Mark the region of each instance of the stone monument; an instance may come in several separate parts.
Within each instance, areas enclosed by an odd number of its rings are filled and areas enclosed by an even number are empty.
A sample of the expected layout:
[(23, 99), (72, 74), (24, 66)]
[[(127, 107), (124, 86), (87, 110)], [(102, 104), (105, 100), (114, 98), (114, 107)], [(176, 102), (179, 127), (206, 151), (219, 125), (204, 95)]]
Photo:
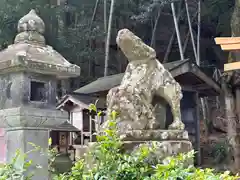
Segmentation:
[[(158, 157), (161, 158), (182, 152), (187, 152), (192, 150), (192, 145), (188, 138), (188, 132), (184, 130), (184, 125), (181, 120), (180, 103), (182, 96), (181, 87), (172, 76), (156, 58), (156, 54), (155, 50), (145, 44), (142, 40), (127, 29), (123, 29), (118, 32), (116, 41), (122, 51), (127, 58), (129, 62), (120, 85), (110, 90), (107, 96), (107, 110), (109, 115), (113, 111), (118, 112), (117, 123), (118, 132), (127, 149), (132, 149), (142, 144), (150, 144), (155, 143), (158, 147)], [(161, 125), (160, 119), (157, 119), (154, 111), (153, 100), (157, 96), (162, 98), (170, 105), (173, 116), (173, 122), (168, 128), (168, 130), (164, 129)], [(103, 124), (103, 129), (104, 127), (106, 124)]]
[[(1, 89), (0, 96), (0, 124), (6, 131), (7, 159), (8, 163), (14, 157), (17, 149), (21, 149), (22, 154), (34, 149), (29, 143), (32, 143), (46, 150), (48, 147), (49, 129), (57, 126), (68, 120), (68, 114), (60, 111), (56, 110), (56, 88), (57, 80), (62, 79), (66, 79), (70, 77), (76, 77), (80, 75), (80, 67), (70, 63), (50, 46), (46, 45), (44, 35), (45, 25), (42, 19), (38, 16), (34, 10), (32, 10), (18, 21), (18, 33), (12, 45), (0, 52), (0, 85)], [(32, 160), (34, 164), (42, 166), (34, 174), (33, 180), (48, 180), (48, 157), (37, 151), (29, 154), (28, 158)], [(23, 162), (19, 159), (17, 166), (22, 169)]]

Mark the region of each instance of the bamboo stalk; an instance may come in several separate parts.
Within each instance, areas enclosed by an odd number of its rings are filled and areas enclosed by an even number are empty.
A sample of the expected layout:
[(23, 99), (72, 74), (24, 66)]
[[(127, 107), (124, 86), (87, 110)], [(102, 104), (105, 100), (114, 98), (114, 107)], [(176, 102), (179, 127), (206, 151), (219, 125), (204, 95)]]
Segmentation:
[(107, 0), (104, 0), (104, 30), (106, 34), (107, 31)]
[(188, 30), (188, 32), (185, 39), (183, 47), (183, 53), (187, 52), (186, 51), (189, 40), (190, 36), (190, 32)]
[(184, 56), (182, 46), (180, 35), (179, 29), (176, 16), (175, 8), (174, 3), (171, 3), (171, 7), (173, 16), (174, 22), (175, 27), (177, 36), (179, 49), (180, 53), (181, 60), (184, 60)]
[(105, 53), (105, 63), (104, 72), (104, 76), (107, 76), (108, 72), (108, 68), (109, 54), (109, 48), (111, 36), (111, 32), (112, 20), (114, 10), (115, 0), (112, 0), (111, 3), (110, 12), (108, 24), (108, 29), (106, 42)]
[(198, 61), (197, 56), (196, 46), (195, 46), (193, 33), (191, 23), (190, 14), (189, 16), (188, 2), (189, 1), (185, 0), (185, 4), (187, 16), (188, 23), (189, 29), (190, 34), (193, 48), (194, 54), (196, 61)]
[[(175, 37), (176, 33), (176, 29), (174, 29), (174, 30), (171, 37), (169, 41), (169, 43), (167, 47), (167, 49), (164, 56), (163, 63), (166, 63), (168, 60), (169, 55), (171, 51), (172, 47)], [(179, 12), (177, 18), (177, 23), (179, 23), (179, 20), (184, 11), (182, 9), (180, 12), (181, 6), (180, 4), (179, 8)]]
[(200, 65), (200, 36), (201, 30), (200, 32), (201, 27), (201, 23), (200, 25), (201, 21), (201, 0), (198, 0), (198, 27), (197, 42), (197, 64)]
[(154, 27), (152, 33), (151, 41), (151, 45), (150, 46), (154, 48), (155, 44), (155, 39), (157, 27), (159, 20), (159, 19), (161, 15), (162, 9), (161, 5), (159, 8), (157, 17), (155, 21)]
[(93, 22), (96, 16), (96, 12), (99, 4), (99, 0), (96, 0), (96, 1), (93, 14), (92, 17), (91, 22), (89, 28), (91, 32)]
[[(190, 36), (190, 32), (189, 29), (185, 39), (183, 47), (183, 53), (185, 53), (188, 43)], [(193, 21), (196, 17), (198, 13), (199, 12), (196, 12), (193, 17), (191, 21), (193, 22)]]

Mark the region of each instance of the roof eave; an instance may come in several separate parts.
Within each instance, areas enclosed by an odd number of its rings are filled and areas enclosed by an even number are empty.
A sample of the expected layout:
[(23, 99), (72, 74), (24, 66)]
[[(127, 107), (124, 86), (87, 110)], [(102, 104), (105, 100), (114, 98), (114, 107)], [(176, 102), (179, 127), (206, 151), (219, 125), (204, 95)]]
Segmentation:
[(220, 84), (216, 82), (216, 81), (209, 77), (204, 73), (202, 72), (198, 66), (194, 63), (192, 63), (190, 68), (190, 72), (197, 76), (200, 79), (204, 82), (205, 82), (205, 84), (213, 89), (216, 93), (215, 95), (219, 95), (222, 91)]
[(88, 109), (89, 107), (90, 106), (86, 104), (71, 96), (71, 95), (67, 95), (60, 101), (62, 102), (59, 102), (56, 108), (58, 109), (62, 109), (60, 108), (64, 107), (65, 103), (69, 101), (74, 102), (72, 103), (76, 104), (84, 109)]
[(6, 60), (8, 61), (4, 61), (0, 62), (0, 73), (2, 74), (12, 72), (21, 71), (25, 71), (37, 73), (41, 74), (54, 75), (61, 79), (80, 76), (81, 71), (80, 67), (75, 65), (69, 66), (65, 66), (49, 64), (44, 63), (40, 62), (25, 60)]

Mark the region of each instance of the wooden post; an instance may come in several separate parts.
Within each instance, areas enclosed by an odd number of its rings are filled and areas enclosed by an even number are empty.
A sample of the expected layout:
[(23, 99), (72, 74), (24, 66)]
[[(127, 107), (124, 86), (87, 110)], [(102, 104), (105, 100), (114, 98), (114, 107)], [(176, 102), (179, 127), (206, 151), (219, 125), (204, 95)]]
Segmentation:
[(201, 156), (200, 141), (200, 106), (199, 108), (200, 103), (199, 99), (199, 95), (196, 91), (195, 93), (195, 102), (196, 118), (195, 128), (196, 132), (196, 148), (197, 152), (196, 157), (196, 161), (197, 165), (200, 165), (201, 163)]
[(69, 142), (69, 132), (66, 131), (65, 133), (66, 135), (66, 154), (68, 154), (68, 150)]
[(89, 133), (90, 138), (90, 142), (92, 142), (92, 115), (90, 113), (89, 122), (89, 127), (90, 135)]
[(83, 133), (84, 129), (83, 127), (84, 125), (84, 118), (83, 120), (84, 116), (84, 110), (83, 109), (81, 115), (82, 117), (81, 116), (82, 120), (81, 133), (81, 144), (83, 147), (84, 143), (84, 131)]
[[(69, 140), (70, 145), (73, 145), (73, 132), (70, 132), (69, 136), (70, 134), (70, 142)], [(73, 120), (72, 113), (69, 112), (68, 115), (69, 113), (70, 124), (73, 124)]]

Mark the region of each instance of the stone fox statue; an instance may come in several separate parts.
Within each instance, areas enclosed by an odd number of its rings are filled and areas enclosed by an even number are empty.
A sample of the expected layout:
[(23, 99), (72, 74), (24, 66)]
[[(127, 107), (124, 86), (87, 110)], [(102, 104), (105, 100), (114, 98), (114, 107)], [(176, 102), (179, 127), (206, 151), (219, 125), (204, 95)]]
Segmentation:
[(154, 96), (159, 96), (165, 99), (171, 108), (173, 116), (173, 122), (169, 127), (169, 129), (177, 129), (181, 130), (184, 129), (184, 125), (181, 120), (180, 107), (180, 101), (182, 97), (181, 87), (180, 86), (171, 75), (156, 58), (156, 53), (154, 49), (145, 44), (142, 40), (127, 29), (123, 29), (118, 32), (116, 40), (119, 47), (127, 58), (129, 62), (120, 85), (110, 90), (107, 96), (107, 102), (108, 114), (114, 110), (118, 113), (117, 123), (120, 131), (133, 130), (153, 130), (160, 129), (160, 122), (156, 119), (152, 102)]

